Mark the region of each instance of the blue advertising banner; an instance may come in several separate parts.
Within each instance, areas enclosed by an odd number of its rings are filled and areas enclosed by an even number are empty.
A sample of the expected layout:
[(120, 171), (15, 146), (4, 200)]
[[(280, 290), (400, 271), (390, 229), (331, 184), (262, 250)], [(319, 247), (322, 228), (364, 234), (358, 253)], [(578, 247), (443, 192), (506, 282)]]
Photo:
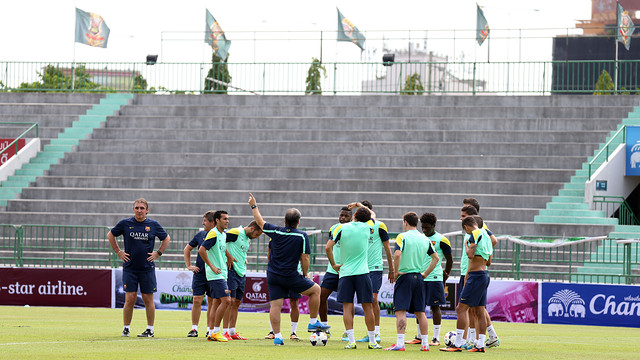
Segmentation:
[(589, 284), (555, 283), (542, 283), (541, 313), (542, 317), (542, 323), (555, 324), (588, 325), (630, 327), (640, 327), (640, 286)]
[(640, 126), (627, 126), (626, 131), (626, 171), (625, 176), (640, 176)]

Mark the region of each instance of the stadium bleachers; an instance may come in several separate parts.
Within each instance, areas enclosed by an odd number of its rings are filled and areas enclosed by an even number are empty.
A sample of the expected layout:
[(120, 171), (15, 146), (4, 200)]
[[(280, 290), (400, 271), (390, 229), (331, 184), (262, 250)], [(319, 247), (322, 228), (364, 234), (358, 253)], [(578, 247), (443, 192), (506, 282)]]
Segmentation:
[[(604, 224), (533, 223), (533, 218), (546, 206), (581, 165), (638, 102), (634, 96), (576, 96), (492, 97), (451, 96), (256, 96), (136, 95), (132, 101), (76, 147), (3, 208), (4, 223), (19, 224), (25, 223), (111, 226), (130, 213), (132, 200), (143, 196), (150, 201), (150, 216), (168, 227), (194, 227), (200, 224), (200, 215), (208, 209), (225, 209), (231, 213), (231, 227), (248, 223), (251, 214), (246, 203), (249, 191), (253, 191), (268, 222), (281, 223), (285, 208), (298, 207), (304, 215), (301, 226), (325, 229), (337, 221), (338, 208), (351, 201), (369, 199), (380, 219), (386, 222), (391, 232), (402, 231), (400, 218), (405, 211), (435, 212), (439, 219), (438, 229), (442, 232), (459, 230), (459, 211), (464, 197), (475, 196), (482, 205), (481, 213), (495, 233), (521, 235), (586, 236), (607, 235), (615, 226)], [(1, 114), (23, 121), (41, 121), (42, 137), (50, 139), (100, 99), (100, 95), (1, 94)], [(30, 101), (53, 110), (33, 110), (24, 106)], [(55, 111), (66, 106), (76, 112), (67, 116)]]

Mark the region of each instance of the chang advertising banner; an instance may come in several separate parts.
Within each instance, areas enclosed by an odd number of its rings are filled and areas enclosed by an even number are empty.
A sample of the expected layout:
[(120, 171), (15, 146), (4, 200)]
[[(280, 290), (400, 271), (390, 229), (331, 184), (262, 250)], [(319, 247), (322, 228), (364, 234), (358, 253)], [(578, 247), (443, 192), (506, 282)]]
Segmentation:
[(626, 171), (625, 176), (640, 176), (640, 126), (626, 126)]
[(556, 283), (542, 283), (542, 295), (541, 302), (542, 322), (552, 324), (592, 325), (605, 326), (640, 327), (640, 287), (636, 286), (618, 285), (588, 284)]
[(110, 307), (111, 301), (111, 270), (77, 269), (14, 268), (0, 268), (0, 305), (60, 306), (75, 307)]

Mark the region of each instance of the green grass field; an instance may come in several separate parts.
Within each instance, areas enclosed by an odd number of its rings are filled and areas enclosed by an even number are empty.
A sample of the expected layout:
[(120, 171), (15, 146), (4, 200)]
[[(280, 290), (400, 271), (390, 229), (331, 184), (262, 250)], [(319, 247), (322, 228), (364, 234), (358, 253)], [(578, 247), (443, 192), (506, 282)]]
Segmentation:
[[(621, 359), (640, 359), (634, 339), (640, 339), (640, 328), (628, 328), (500, 323), (494, 324), (502, 341), (501, 347), (486, 350), (485, 354), (439, 352), (435, 346), (427, 353), (420, 352), (418, 345), (407, 345), (406, 352), (391, 352), (367, 349), (366, 345), (354, 350), (344, 350), (339, 337), (344, 330), (341, 317), (331, 316), (329, 322), (334, 328), (334, 337), (330, 339), (326, 347), (311, 347), (305, 329), (309, 316), (301, 315), (298, 334), (304, 341), (295, 343), (287, 339), (290, 328), (288, 314), (282, 314), (285, 346), (277, 347), (270, 341), (263, 338), (269, 330), (267, 314), (239, 313), (238, 331), (250, 340), (225, 343), (209, 342), (202, 336), (206, 329), (204, 315), (200, 327), (201, 337), (188, 339), (186, 335), (190, 328), (190, 313), (186, 311), (160, 311), (156, 312), (155, 338), (149, 339), (135, 338), (146, 326), (144, 310), (134, 310), (131, 338), (122, 338), (122, 309), (108, 309), (1, 306), (0, 311), (0, 359), (37, 358), (75, 359), (80, 358), (103, 359), (195, 359), (199, 358), (234, 359), (320, 359), (349, 358), (386, 359), (491, 357), (491, 359)], [(382, 345), (386, 347), (395, 342), (395, 318), (382, 318)], [(357, 316), (355, 325), (356, 337), (365, 335), (364, 319)], [(454, 321), (444, 320), (442, 333), (456, 329)], [(415, 335), (415, 323), (411, 320), (407, 337)]]

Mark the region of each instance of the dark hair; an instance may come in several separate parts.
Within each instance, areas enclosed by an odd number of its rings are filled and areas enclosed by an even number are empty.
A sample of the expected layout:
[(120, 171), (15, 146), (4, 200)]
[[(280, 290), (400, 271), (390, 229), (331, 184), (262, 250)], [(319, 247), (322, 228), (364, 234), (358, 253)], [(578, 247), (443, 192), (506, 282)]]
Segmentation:
[(301, 216), (301, 214), (299, 210), (295, 208), (289, 208), (285, 213), (285, 226), (293, 228), (295, 228), (298, 226)]
[(420, 217), (420, 221), (423, 225), (425, 224), (429, 224), (435, 226), (437, 221), (435, 214), (431, 213), (425, 213)]
[(474, 216), (466, 216), (462, 221), (462, 225), (465, 226), (465, 225), (468, 226), (478, 225), (477, 222), (477, 221)]
[(403, 221), (406, 221), (409, 226), (416, 227), (419, 219), (417, 214), (414, 212), (408, 212), (403, 215)]
[(480, 216), (476, 215), (473, 215), (475, 216), (471, 216), (476, 220), (476, 222), (479, 228), (483, 228), (484, 223), (482, 218)]
[(355, 211), (354, 218), (359, 222), (368, 222), (371, 218), (371, 212), (368, 208), (359, 207), (356, 212)]
[(474, 198), (466, 198), (464, 199), (463, 200), (463, 204), (466, 205), (470, 205), (474, 207), (478, 213), (480, 209), (480, 205), (478, 201)]
[(478, 215), (476, 208), (470, 205), (466, 205), (461, 208), (461, 212), (465, 212), (468, 216)]
[(203, 216), (207, 221), (211, 222), (215, 222), (215, 212), (212, 210), (208, 210)]
[(350, 210), (347, 206), (343, 206), (341, 209), (341, 211), (346, 211), (350, 213), (351, 213), (351, 208)]
[(222, 210), (218, 210), (217, 212), (216, 210), (213, 216), (213, 222), (214, 222), (219, 219), (221, 219), (223, 214), (229, 214), (226, 211)]
[(361, 203), (362, 205), (367, 207), (368, 209), (373, 210), (373, 206), (371, 202), (367, 200), (363, 200), (365, 201), (361, 201)]

